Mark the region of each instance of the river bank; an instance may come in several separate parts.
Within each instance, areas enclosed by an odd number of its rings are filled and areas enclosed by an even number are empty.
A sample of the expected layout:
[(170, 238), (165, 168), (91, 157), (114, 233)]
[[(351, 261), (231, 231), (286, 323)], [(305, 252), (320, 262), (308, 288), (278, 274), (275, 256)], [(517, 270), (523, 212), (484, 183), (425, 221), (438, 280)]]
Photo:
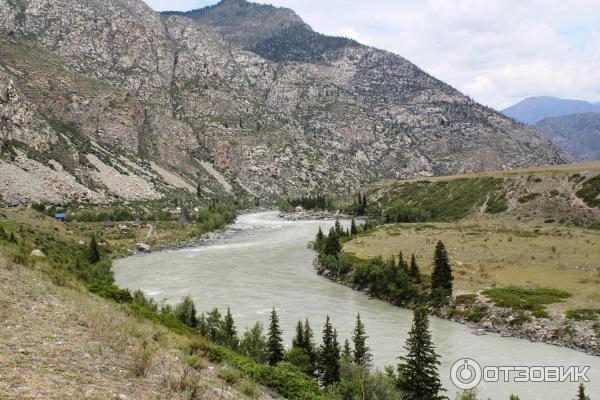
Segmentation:
[(280, 212), (279, 215), (280, 218), (288, 221), (299, 221), (322, 220), (349, 219), (353, 217), (350, 215), (342, 214), (338, 212), (321, 211), (309, 210), (298, 210), (291, 212)]
[[(594, 325), (597, 321), (572, 321), (565, 318), (537, 318), (532, 316), (528, 321), (519, 322), (519, 313), (510, 310), (493, 306), (480, 297), (476, 303), (470, 306), (454, 303), (440, 309), (429, 308), (430, 314), (450, 321), (466, 325), (472, 328), (474, 334), (482, 335), (488, 332), (496, 333), (506, 337), (510, 337), (528, 340), (532, 342), (539, 342), (572, 349), (591, 355), (600, 356), (600, 347)], [(317, 274), (329, 280), (365, 294), (374, 298), (368, 291), (360, 288), (356, 285), (341, 278), (314, 259), (313, 265)], [(486, 306), (486, 314), (477, 322), (470, 321), (466, 316), (470, 308), (475, 308), (479, 306)], [(402, 308), (406, 307), (396, 305), (386, 299), (378, 299)]]

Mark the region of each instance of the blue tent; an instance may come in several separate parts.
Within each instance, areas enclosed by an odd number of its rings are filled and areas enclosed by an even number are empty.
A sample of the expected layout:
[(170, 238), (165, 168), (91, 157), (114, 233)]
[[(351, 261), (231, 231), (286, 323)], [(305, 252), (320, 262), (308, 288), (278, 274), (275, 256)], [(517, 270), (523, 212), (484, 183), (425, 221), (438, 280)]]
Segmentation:
[(65, 214), (63, 213), (55, 213), (54, 216), (56, 219), (64, 220), (65, 218)]

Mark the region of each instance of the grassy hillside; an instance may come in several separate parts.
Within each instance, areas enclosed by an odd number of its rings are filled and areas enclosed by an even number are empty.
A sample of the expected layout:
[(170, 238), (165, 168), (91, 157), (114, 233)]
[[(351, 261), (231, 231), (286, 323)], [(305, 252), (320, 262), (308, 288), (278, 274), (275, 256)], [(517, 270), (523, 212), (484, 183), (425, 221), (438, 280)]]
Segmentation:
[[(132, 244), (139, 234), (119, 227), (105, 227), (102, 222), (59, 222), (44, 214), (28, 208), (0, 209), (0, 313), (3, 323), (0, 329), (0, 360), (3, 378), (0, 382), (0, 398), (23, 398), (164, 399), (270, 398), (272, 392), (290, 399), (319, 399), (321, 395), (316, 382), (289, 364), (283, 363), (274, 367), (263, 364), (207, 340), (180, 321), (172, 311), (161, 310), (147, 300), (113, 285), (110, 257)], [(160, 243), (178, 238), (187, 239), (206, 227), (204, 221), (183, 226), (162, 221)], [(99, 244), (100, 260), (91, 262), (89, 239), (93, 233)], [(223, 214), (211, 211), (208, 222), (220, 218), (224, 223)]]
[(384, 208), (400, 203), (428, 212), (433, 221), (454, 221), (466, 218), (509, 218), (516, 221), (539, 222), (557, 222), (563, 225), (600, 226), (600, 202), (597, 198), (600, 194), (600, 162), (555, 166), (547, 166), (501, 172), (423, 178), (397, 181), (384, 181), (371, 186), (368, 191), (370, 199)]

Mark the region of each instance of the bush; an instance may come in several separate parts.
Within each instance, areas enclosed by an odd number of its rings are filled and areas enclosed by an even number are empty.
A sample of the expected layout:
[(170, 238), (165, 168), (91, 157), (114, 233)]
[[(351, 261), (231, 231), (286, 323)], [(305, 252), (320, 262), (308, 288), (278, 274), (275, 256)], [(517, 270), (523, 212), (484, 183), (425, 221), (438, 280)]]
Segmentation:
[(99, 282), (88, 286), (89, 291), (107, 299), (113, 300), (119, 303), (130, 303), (133, 299), (128, 289), (121, 289), (111, 284), (107, 284)]
[(598, 320), (600, 316), (600, 309), (574, 309), (566, 311), (566, 315), (567, 319), (578, 321), (583, 321), (587, 320), (594, 321)]
[(567, 292), (555, 289), (547, 288), (543, 288), (531, 289), (515, 287), (509, 287), (505, 288), (498, 288), (488, 289), (482, 292), (486, 296), (498, 307), (506, 308), (510, 308), (514, 310), (522, 310), (533, 311), (542, 310), (545, 305), (559, 302), (571, 296), (571, 294)]
[(228, 384), (232, 385), (236, 384), (241, 381), (242, 377), (241, 378), (241, 373), (237, 369), (229, 368), (223, 368), (219, 370), (218, 371), (217, 375), (223, 380), (227, 382)]
[(197, 370), (201, 370), (206, 369), (207, 365), (204, 359), (195, 354), (191, 354), (191, 355), (186, 356), (185, 361), (189, 366)]
[(136, 377), (141, 377), (145, 376), (147, 372), (150, 367), (153, 357), (154, 351), (145, 340), (134, 351), (131, 369), (133, 373)]

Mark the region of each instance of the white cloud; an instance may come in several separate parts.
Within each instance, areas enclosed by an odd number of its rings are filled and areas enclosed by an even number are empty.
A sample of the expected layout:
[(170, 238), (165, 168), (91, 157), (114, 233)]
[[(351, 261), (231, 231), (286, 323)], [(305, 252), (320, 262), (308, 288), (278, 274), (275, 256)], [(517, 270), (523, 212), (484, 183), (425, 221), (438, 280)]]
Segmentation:
[[(364, 43), (395, 52), (410, 60), (429, 72), (483, 103), (502, 109), (528, 96), (544, 95), (600, 101), (600, 2), (596, 0), (525, 0), (373, 0), (357, 1), (335, 0), (260, 0), (259, 2), (292, 8), (316, 30), (328, 34), (348, 36)], [(185, 0), (175, 1), (149, 0), (148, 4), (157, 9), (188, 9), (201, 7), (215, 0)]]

